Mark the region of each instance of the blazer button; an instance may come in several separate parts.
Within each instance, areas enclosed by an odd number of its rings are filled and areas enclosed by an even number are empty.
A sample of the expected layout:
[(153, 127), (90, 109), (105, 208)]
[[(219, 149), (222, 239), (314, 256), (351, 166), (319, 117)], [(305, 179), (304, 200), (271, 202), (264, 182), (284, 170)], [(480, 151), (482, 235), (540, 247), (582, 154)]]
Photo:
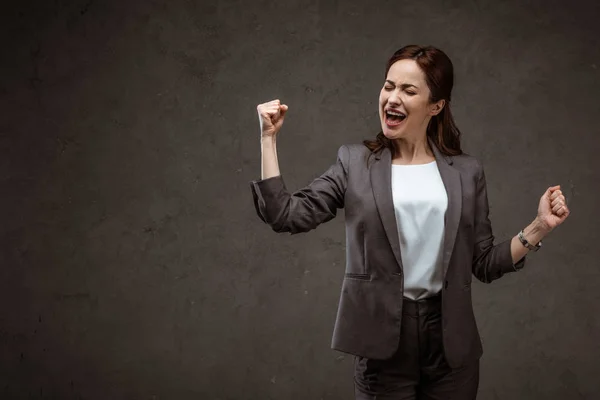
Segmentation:
[(448, 286), (448, 280), (446, 280), (445, 283), (445, 287), (447, 290)]

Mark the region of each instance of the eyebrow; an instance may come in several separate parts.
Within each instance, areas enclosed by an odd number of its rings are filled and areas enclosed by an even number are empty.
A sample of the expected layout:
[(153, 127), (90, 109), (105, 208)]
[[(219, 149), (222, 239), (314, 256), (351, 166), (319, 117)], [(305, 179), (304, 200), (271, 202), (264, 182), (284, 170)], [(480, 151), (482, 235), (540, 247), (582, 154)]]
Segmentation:
[[(404, 88), (413, 87), (417, 89), (418, 89), (418, 87), (412, 84), (405, 83), (399, 86), (402, 88)], [(386, 80), (385, 82), (395, 86), (395, 84), (394, 82), (390, 80)]]

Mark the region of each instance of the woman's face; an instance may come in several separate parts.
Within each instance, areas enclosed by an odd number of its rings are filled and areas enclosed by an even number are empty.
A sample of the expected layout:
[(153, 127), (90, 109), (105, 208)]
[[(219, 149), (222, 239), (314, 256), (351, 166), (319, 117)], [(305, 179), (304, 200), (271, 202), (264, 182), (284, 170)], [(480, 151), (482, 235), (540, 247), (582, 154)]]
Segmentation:
[[(435, 104), (429, 104), (430, 92), (425, 80), (425, 76), (415, 60), (405, 59), (394, 63), (389, 70), (379, 97), (379, 112), (383, 133), (387, 138), (392, 139), (415, 137), (425, 134), (428, 123), (432, 116), (440, 112), (444, 103), (444, 99)], [(398, 117), (389, 115), (389, 112), (395, 112), (405, 115)]]

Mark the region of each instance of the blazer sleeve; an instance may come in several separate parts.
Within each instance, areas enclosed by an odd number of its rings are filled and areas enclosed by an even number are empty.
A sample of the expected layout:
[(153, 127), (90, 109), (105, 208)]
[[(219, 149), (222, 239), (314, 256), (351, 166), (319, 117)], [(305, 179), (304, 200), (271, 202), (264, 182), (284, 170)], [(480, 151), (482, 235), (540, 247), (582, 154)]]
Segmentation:
[(291, 193), (287, 189), (281, 175), (261, 180), (255, 180), (250, 182), (256, 212), (262, 221), (270, 225), (275, 232), (288, 232), (295, 234), (312, 230), (322, 223), (329, 221), (335, 217), (338, 209), (344, 207), (344, 201), (347, 184), (349, 152), (345, 144), (338, 149), (337, 160), (327, 171), (303, 188)]
[(476, 212), (474, 221), (475, 237), (472, 271), (476, 278), (485, 283), (489, 283), (501, 277), (506, 273), (517, 271), (525, 267), (526, 255), (516, 263), (512, 263), (511, 246), (512, 238), (495, 245), (491, 223), (489, 219), (489, 207), (485, 174), (482, 164), (478, 162), (478, 169), (476, 191)]

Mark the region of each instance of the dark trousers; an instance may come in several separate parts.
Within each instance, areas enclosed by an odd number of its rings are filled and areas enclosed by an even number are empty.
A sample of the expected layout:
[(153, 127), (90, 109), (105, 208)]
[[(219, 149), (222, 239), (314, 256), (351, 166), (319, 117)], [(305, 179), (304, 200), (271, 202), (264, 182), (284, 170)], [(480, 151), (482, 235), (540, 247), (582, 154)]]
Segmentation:
[(401, 333), (398, 351), (389, 359), (381, 360), (371, 359), (355, 356), (355, 367), (354, 376), (356, 400), (406, 400), (410, 399), (429, 400), (471, 400), (476, 398), (479, 382), (479, 360), (470, 365), (455, 369), (450, 368), (446, 362), (443, 349), (442, 336), (441, 293), (432, 297), (416, 301), (404, 297)]

